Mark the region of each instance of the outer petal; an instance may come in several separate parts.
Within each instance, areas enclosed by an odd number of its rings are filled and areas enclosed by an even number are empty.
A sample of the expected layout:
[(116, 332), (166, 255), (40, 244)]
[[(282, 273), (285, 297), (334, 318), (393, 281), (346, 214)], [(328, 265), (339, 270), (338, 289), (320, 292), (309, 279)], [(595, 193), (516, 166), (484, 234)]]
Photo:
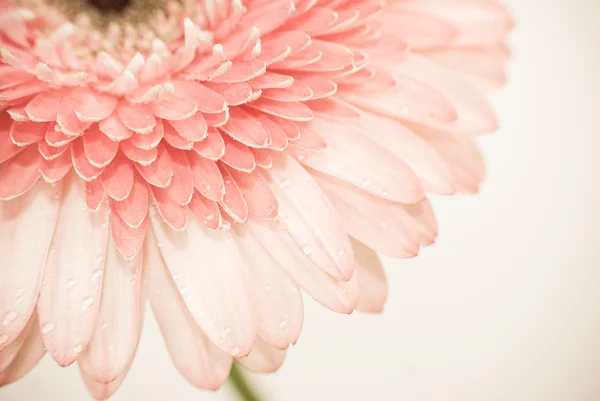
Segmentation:
[(163, 335), (168, 350), (177, 368), (196, 387), (217, 390), (228, 376), (231, 367), (232, 357), (217, 347), (198, 326), (185, 304), (165, 265), (164, 261), (153, 233), (149, 232), (147, 238), (145, 255), (144, 280), (148, 281), (149, 297), (150, 303)]
[(236, 238), (243, 256), (249, 266), (250, 276), (254, 281), (253, 299), (257, 309), (257, 331), (259, 336), (272, 346), (281, 349), (287, 348), (290, 343), (295, 343), (299, 337), (303, 321), (303, 302), (299, 286), (291, 279), (284, 269), (266, 250), (252, 233), (242, 226), (237, 226), (237, 233)]
[(264, 174), (270, 174), (271, 182), (271, 187), (279, 202), (279, 219), (285, 223), (285, 229), (293, 239), (297, 247), (325, 272), (339, 279), (346, 280), (352, 276), (353, 269), (352, 262), (352, 253), (347, 235), (343, 228), (335, 211), (330, 207), (330, 203), (312, 177), (291, 157), (284, 155), (278, 155), (274, 160), (273, 168)]
[(37, 300), (40, 287), (44, 264), (59, 214), (61, 190), (61, 184), (50, 185), (40, 182), (24, 195), (15, 200), (0, 203), (0, 267), (1, 271), (0, 288), (0, 316), (2, 320), (0, 327), (0, 350), (15, 340), (28, 322), (33, 311)]
[(373, 313), (377, 313), (382, 311), (387, 298), (388, 288), (386, 277), (381, 263), (376, 253), (371, 249), (354, 239), (351, 239), (355, 257), (360, 292), (356, 309), (363, 312)]
[(225, 231), (212, 231), (203, 227), (190, 212), (186, 231), (177, 232), (167, 227), (154, 208), (151, 208), (152, 225), (158, 241), (161, 245), (161, 252), (189, 310), (209, 338), (222, 349), (232, 355), (246, 355), (250, 352), (255, 336), (254, 314), (243, 276), (244, 266), (231, 232)]
[(119, 253), (113, 241), (109, 241), (109, 245), (105, 269), (101, 303), (98, 319), (94, 333), (89, 344), (78, 360), (81, 370), (90, 378), (100, 383), (109, 383), (118, 379), (126, 370), (131, 363), (139, 340), (140, 316), (140, 289), (142, 270), (142, 254), (127, 263)]
[(97, 317), (104, 264), (109, 233), (108, 221), (109, 213), (106, 205), (96, 212), (92, 212), (87, 208), (84, 183), (72, 173), (67, 176), (58, 221), (47, 259), (42, 284), (42, 289), (38, 303), (38, 309), (44, 342), (48, 351), (60, 365), (67, 366), (77, 359), (90, 340)]
[(41, 337), (38, 325), (33, 323), (29, 328), (28, 331), (23, 333), (25, 338), (23, 343), (16, 355), (6, 370), (0, 373), (0, 386), (9, 384), (18, 380), (30, 371), (39, 361), (45, 353), (44, 344)]
[(384, 254), (394, 257), (407, 258), (417, 256), (419, 249), (419, 241), (411, 226), (412, 219), (401, 204), (390, 202), (364, 193), (332, 179), (321, 176), (315, 177), (323, 190), (327, 193), (350, 235), (356, 238), (370, 247)]
[(241, 365), (250, 370), (259, 373), (271, 373), (276, 371), (284, 362), (286, 354), (286, 350), (282, 350), (271, 346), (260, 338), (258, 338), (250, 354), (246, 357), (237, 359)]

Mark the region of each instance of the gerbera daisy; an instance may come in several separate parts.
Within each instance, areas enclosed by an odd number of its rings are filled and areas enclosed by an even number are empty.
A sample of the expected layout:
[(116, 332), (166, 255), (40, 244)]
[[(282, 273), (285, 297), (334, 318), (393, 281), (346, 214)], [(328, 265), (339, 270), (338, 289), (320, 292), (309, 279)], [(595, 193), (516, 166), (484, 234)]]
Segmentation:
[(138, 342), (147, 298), (151, 305), (177, 369), (196, 386), (215, 390), (228, 376), (233, 358), (252, 370), (272, 371), (282, 363), (286, 348), (297, 341), (303, 321), (302, 291), (336, 312), (380, 311), (386, 298), (385, 278), (375, 252), (401, 258), (416, 256), (420, 246), (433, 243), (438, 230), (426, 193), (476, 192), (483, 175), (482, 159), (471, 137), (493, 131), (497, 126), (483, 94), (501, 85), (508, 52), (502, 43), (512, 23), (504, 8), (493, 0), (324, 0), (0, 0), (0, 385), (22, 378), (47, 351), (63, 367), (76, 361), (93, 396), (104, 399), (116, 391), (130, 367)]

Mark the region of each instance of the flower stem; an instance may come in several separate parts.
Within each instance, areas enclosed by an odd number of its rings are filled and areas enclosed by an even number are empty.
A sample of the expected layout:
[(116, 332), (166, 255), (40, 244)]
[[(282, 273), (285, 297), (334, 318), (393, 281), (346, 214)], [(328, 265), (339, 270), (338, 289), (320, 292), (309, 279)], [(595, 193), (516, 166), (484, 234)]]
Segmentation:
[(260, 401), (260, 397), (256, 393), (245, 374), (236, 362), (234, 362), (231, 369), (229, 379), (230, 382), (233, 387), (241, 400), (246, 401)]

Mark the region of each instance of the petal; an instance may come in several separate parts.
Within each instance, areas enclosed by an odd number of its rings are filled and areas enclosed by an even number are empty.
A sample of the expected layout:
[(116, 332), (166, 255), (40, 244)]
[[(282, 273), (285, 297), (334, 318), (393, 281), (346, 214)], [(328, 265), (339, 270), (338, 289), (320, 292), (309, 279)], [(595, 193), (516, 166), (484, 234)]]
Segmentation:
[(388, 256), (402, 258), (408, 258), (416, 256), (419, 250), (419, 242), (411, 225), (412, 219), (402, 204), (390, 202), (368, 194), (326, 176), (315, 176), (319, 184), (331, 200), (349, 234), (368, 246)]
[(238, 359), (238, 362), (247, 369), (259, 373), (272, 373), (279, 369), (285, 360), (286, 351), (271, 346), (259, 337), (257, 340), (250, 354), (246, 357)]
[(138, 227), (144, 220), (147, 215), (149, 202), (148, 185), (140, 176), (139, 174), (134, 174), (134, 181), (130, 195), (122, 201), (116, 202), (116, 210), (125, 223), (131, 227)]
[(0, 374), (0, 387), (14, 382), (18, 380), (28, 373), (39, 361), (46, 352), (40, 333), (38, 325), (32, 324), (29, 330), (25, 334), (25, 340), (11, 363), (6, 370)]
[[(79, 180), (75, 174), (70, 173), (64, 181), (64, 191), (58, 221), (51, 244), (45, 267), (37, 310), (39, 315), (43, 339), (47, 350), (61, 366), (67, 366), (77, 359), (90, 340), (97, 317), (108, 238), (108, 223), (109, 213), (107, 207), (102, 208), (97, 212), (91, 212), (87, 207), (83, 182)], [(85, 241), (81, 247), (73, 245)]]
[(299, 337), (302, 328), (304, 312), (301, 292), (299, 287), (290, 277), (282, 266), (271, 256), (254, 235), (241, 225), (236, 227), (236, 236), (242, 255), (247, 263), (249, 272), (254, 282), (253, 300), (257, 311), (257, 333), (265, 342), (274, 347), (281, 349), (287, 348), (290, 343), (295, 344)]
[(225, 151), (221, 159), (222, 162), (240, 171), (251, 172), (256, 168), (256, 163), (252, 151), (245, 145), (229, 137), (225, 136), (223, 139), (225, 144)]
[(171, 182), (173, 175), (173, 163), (169, 154), (164, 145), (157, 146), (158, 152), (157, 158), (154, 162), (147, 166), (133, 163), (140, 174), (149, 184), (162, 188), (167, 187)]
[(268, 219), (272, 219), (276, 217), (278, 212), (278, 204), (277, 199), (269, 187), (268, 183), (260, 173), (256, 171), (249, 173), (241, 172), (228, 167), (228, 171), (242, 193), (248, 207), (248, 215), (252, 217)]
[(110, 139), (103, 133), (99, 129), (95, 124), (87, 130), (83, 136), (83, 143), (85, 155), (93, 166), (100, 168), (107, 166), (116, 156), (119, 146), (118, 142), (116, 142)]
[(11, 159), (0, 165), (0, 200), (7, 200), (13, 199), (23, 194), (31, 188), (40, 177), (39, 170), (40, 164), (42, 159), (37, 149), (37, 146), (29, 145), (27, 149), (19, 153)]
[(151, 213), (152, 223), (163, 257), (187, 307), (198, 324), (210, 339), (220, 348), (233, 356), (247, 356), (251, 350), (255, 336), (254, 314), (243, 277), (244, 271), (243, 261), (230, 231), (211, 231), (201, 226), (194, 217), (188, 218), (188, 225), (185, 232), (177, 232), (167, 228), (155, 211)]
[(225, 189), (222, 175), (217, 165), (214, 161), (206, 159), (191, 152), (188, 155), (188, 159), (191, 169), (195, 188), (204, 196), (209, 199), (216, 201), (222, 200), (225, 192)]
[(213, 160), (215, 161), (220, 159), (224, 155), (225, 149), (225, 145), (222, 137), (217, 130), (213, 128), (209, 128), (207, 133), (207, 137), (200, 141), (194, 143), (193, 150), (201, 156), (207, 159)]
[(190, 210), (201, 224), (210, 229), (216, 230), (221, 224), (221, 216), (217, 202), (209, 199), (201, 195), (196, 191), (193, 196), (191, 201), (188, 206)]
[(96, 329), (87, 347), (78, 360), (81, 369), (90, 378), (101, 383), (110, 383), (123, 374), (131, 363), (139, 342), (140, 320), (140, 286), (142, 279), (142, 254), (127, 263), (122, 257), (113, 242), (109, 241), (100, 308), (96, 325)]
[(237, 141), (247, 146), (259, 148), (267, 147), (269, 143), (269, 137), (267, 132), (260, 122), (250, 113), (240, 108), (232, 108), (231, 107), (229, 121), (220, 129)]
[(381, 263), (376, 253), (371, 249), (354, 239), (351, 239), (353, 250), (355, 257), (355, 263), (359, 285), (359, 295), (356, 309), (363, 312), (372, 313), (378, 313), (382, 311), (387, 298), (388, 288), (386, 277)]
[(114, 159), (105, 169), (100, 178), (103, 188), (110, 197), (116, 200), (122, 200), (129, 196), (133, 187), (134, 175), (134, 170), (133, 163), (125, 157), (122, 153), (118, 153)]
[(0, 326), (0, 349), (14, 341), (30, 318), (37, 300), (42, 278), (44, 264), (59, 214), (61, 191), (61, 184), (51, 185), (40, 182), (27, 193), (15, 200), (0, 202), (0, 215), (2, 223), (0, 230), (0, 263), (2, 274), (0, 282), (0, 314), (3, 318), (3, 322)]
[(148, 281), (149, 290), (148, 294), (150, 303), (164, 339), (169, 353), (176, 367), (190, 383), (200, 388), (217, 390), (228, 377), (232, 361), (232, 357), (217, 347), (198, 326), (183, 300), (177, 287), (173, 281), (160, 253), (157, 242), (153, 234), (148, 236), (145, 254), (144, 279)]
[(192, 154), (193, 152), (186, 152), (172, 148), (168, 150), (171, 157), (173, 168), (173, 177), (169, 186), (167, 189), (170, 197), (181, 205), (186, 205), (190, 202), (194, 189), (194, 176), (186, 155), (186, 153)]
[(333, 176), (371, 194), (390, 200), (399, 202), (412, 203), (420, 201), (426, 196), (419, 180), (412, 170), (400, 159), (385, 148), (370, 140), (351, 125), (318, 118), (311, 122), (310, 128), (323, 137), (329, 146), (324, 150), (310, 155), (300, 153), (301, 163), (322, 173)]
[(348, 238), (336, 213), (330, 206), (329, 201), (311, 176), (291, 156), (277, 155), (274, 159), (273, 167), (264, 174), (270, 177), (271, 188), (279, 201), (279, 219), (284, 222), (285, 229), (294, 240), (298, 248), (304, 253), (327, 273), (339, 279), (348, 280), (352, 275), (353, 270), (352, 261), (352, 252)]

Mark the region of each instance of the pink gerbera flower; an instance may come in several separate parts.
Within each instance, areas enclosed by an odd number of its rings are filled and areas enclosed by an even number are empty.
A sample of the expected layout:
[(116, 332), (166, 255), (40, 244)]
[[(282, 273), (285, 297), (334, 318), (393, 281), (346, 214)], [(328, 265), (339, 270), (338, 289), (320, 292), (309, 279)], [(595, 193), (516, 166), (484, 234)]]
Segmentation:
[(493, 131), (497, 126), (482, 94), (501, 85), (508, 52), (503, 44), (512, 20), (495, 0), (325, 0), (0, 0), (0, 384), (7, 384), (26, 374), (47, 351), (62, 367), (77, 361), (91, 393), (100, 399), (112, 395), (126, 375), (137, 347), (146, 298), (150, 301), (175, 365), (195, 386), (216, 389), (228, 376), (233, 357), (250, 369), (269, 372), (281, 365), (286, 347), (298, 341), (303, 319), (302, 290), (335, 312), (380, 311), (386, 298), (385, 277), (374, 250), (393, 257), (411, 257), (436, 238), (437, 226), (426, 193), (445, 194), (476, 191), (483, 175), (483, 161), (471, 137)]

